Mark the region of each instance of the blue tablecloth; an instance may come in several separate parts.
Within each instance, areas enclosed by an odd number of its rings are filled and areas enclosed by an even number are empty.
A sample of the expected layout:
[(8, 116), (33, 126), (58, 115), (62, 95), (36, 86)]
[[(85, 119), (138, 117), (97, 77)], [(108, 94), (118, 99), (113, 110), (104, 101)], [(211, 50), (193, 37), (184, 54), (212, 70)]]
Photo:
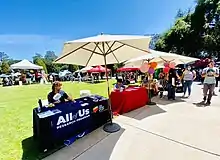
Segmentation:
[(110, 119), (110, 114), (108, 110), (108, 99), (97, 95), (76, 99), (75, 102), (67, 102), (58, 104), (54, 107), (48, 108), (43, 108), (41, 113), (38, 113), (37, 108), (34, 109), (33, 114), (34, 137), (38, 139), (40, 143), (43, 148), (47, 148), (53, 144), (57, 142), (63, 142), (68, 139), (73, 137), (80, 138), (109, 121)]

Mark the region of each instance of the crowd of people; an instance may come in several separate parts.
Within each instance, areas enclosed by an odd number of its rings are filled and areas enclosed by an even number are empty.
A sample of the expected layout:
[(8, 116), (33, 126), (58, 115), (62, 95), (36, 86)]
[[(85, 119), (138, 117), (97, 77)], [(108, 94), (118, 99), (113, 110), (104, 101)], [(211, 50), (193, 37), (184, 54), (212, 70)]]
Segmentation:
[(47, 79), (45, 78), (47, 77), (45, 73), (38, 70), (37, 70), (33, 72), (27, 71), (23, 72), (25, 71), (16, 72), (16, 74), (5, 75), (2, 79), (2, 82), (3, 86), (9, 86), (23, 84), (40, 83), (43, 79)]
[[(181, 93), (182, 91), (183, 95), (182, 98), (187, 98), (191, 96), (192, 91), (192, 87), (193, 81), (195, 81), (196, 80), (198, 75), (196, 71), (192, 69), (191, 65), (187, 65), (184, 69), (175, 69), (171, 68), (168, 73), (164, 73), (162, 69), (160, 73), (159, 72), (158, 79), (155, 79), (155, 77), (156, 76), (147, 74), (148, 75), (143, 76), (141, 84), (141, 86), (146, 88), (150, 93), (151, 97), (159, 95), (161, 99), (164, 95), (164, 90), (168, 92), (167, 96), (168, 100), (175, 100), (176, 98), (176, 94), (177, 92)], [(219, 75), (219, 70), (215, 65), (214, 61), (210, 61), (210, 62), (207, 67), (203, 69), (199, 76), (201, 76), (203, 87), (203, 101), (200, 103), (205, 106), (209, 106), (211, 103), (212, 96), (216, 96), (215, 89), (218, 85)], [(123, 74), (126, 76), (120, 77), (122, 78), (117, 77), (117, 84), (115, 85), (115, 89), (118, 90), (123, 90), (125, 87), (125, 85), (129, 84), (130, 76), (128, 75), (133, 75), (135, 82), (137, 82), (137, 78), (138, 76), (137, 72), (135, 73), (127, 73)]]

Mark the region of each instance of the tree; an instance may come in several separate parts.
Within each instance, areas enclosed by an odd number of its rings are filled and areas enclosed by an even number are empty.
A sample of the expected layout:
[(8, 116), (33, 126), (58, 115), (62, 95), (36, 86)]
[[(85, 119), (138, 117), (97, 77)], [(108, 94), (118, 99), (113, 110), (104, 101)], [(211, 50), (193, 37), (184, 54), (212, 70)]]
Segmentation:
[(79, 70), (79, 66), (77, 65), (68, 65), (68, 70), (71, 72), (75, 72), (73, 71)]
[(3, 61), (1, 67), (1, 72), (5, 74), (9, 73), (10, 71), (10, 67), (7, 61)]
[(34, 57), (33, 55), (33, 63), (37, 64), (36, 63), (36, 61), (39, 59), (43, 59), (43, 56), (41, 54), (37, 53), (36, 52)]
[(167, 52), (174, 52), (179, 54), (183, 54), (189, 56), (198, 57), (198, 58), (202, 56), (202, 53), (207, 53), (207, 56), (216, 56), (220, 58), (219, 52), (220, 50), (220, 33), (219, 35), (220, 29), (220, 4), (219, 0), (198, 0), (194, 12), (189, 12), (186, 14), (179, 10), (177, 14), (175, 23), (166, 33), (162, 34), (158, 41), (156, 43), (156, 49)]
[(177, 12), (176, 19), (181, 18), (185, 16), (185, 14), (180, 8)]
[(152, 37), (152, 38), (150, 42), (149, 48), (151, 49), (155, 49), (155, 45), (158, 40), (160, 37), (160, 35), (158, 34), (149, 35)]
[(114, 64), (113, 68), (116, 70), (119, 68), (123, 67), (125, 64), (123, 63), (116, 63), (118, 64)]
[(62, 65), (60, 68), (60, 70), (68, 70), (69, 69), (69, 65)]
[(52, 62), (58, 57), (56, 56), (54, 51), (47, 51), (44, 57), (45, 60), (49, 62)]
[(58, 64), (54, 64), (53, 62), (57, 57), (54, 51), (46, 51), (46, 53), (43, 59), (48, 71), (48, 73), (57, 72), (59, 72), (61, 69), (62, 65)]
[(36, 59), (35, 60), (35, 64), (36, 64), (43, 67), (43, 70), (46, 72), (44, 73), (49, 73), (47, 72), (47, 68), (43, 60), (44, 59), (38, 58)]
[(55, 72), (56, 73), (61, 71), (62, 70), (68, 70), (72, 72), (76, 71), (77, 69), (78, 71), (78, 66), (76, 65), (67, 65), (57, 64), (53, 63), (54, 61), (57, 57), (54, 51), (46, 51), (45, 55), (43, 57), (41, 54), (37, 53), (33, 57), (33, 62), (36, 64), (40, 63), (40, 65), (44, 67), (46, 69), (47, 73), (51, 73)]
[(9, 65), (10, 65), (20, 62), (21, 60), (8, 59), (8, 61), (7, 61)]
[(8, 60), (9, 56), (4, 52), (0, 52), (0, 61), (2, 62)]

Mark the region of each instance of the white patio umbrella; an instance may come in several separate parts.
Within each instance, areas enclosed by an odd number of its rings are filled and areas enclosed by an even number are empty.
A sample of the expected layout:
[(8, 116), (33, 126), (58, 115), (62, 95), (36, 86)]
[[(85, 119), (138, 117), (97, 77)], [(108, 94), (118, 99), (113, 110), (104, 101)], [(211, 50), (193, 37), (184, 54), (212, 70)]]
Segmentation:
[(13, 64), (10, 66), (12, 70), (13, 69), (20, 69), (24, 70), (29, 69), (43, 69), (43, 67), (41, 66), (36, 65), (25, 59), (17, 63)]
[[(149, 45), (151, 38), (146, 36), (141, 36), (119, 35), (104, 35), (102, 34), (97, 36), (66, 42), (64, 45), (62, 53), (55, 61), (55, 63), (72, 64), (80, 65), (85, 66), (90, 66), (105, 65), (106, 71), (107, 74), (107, 64), (121, 63), (135, 57), (146, 55), (149, 51)], [(120, 130), (120, 126), (112, 122), (112, 118), (111, 123), (104, 126), (104, 130), (111, 133)], [(108, 76), (107, 76), (108, 92), (109, 96), (110, 92), (108, 81)], [(109, 106), (110, 112), (112, 115), (111, 106)]]
[(189, 57), (172, 53), (161, 52), (159, 51), (154, 50), (150, 50), (151, 54), (146, 55), (142, 56), (132, 59), (128, 60), (125, 64), (125, 66), (131, 66), (131, 65), (136, 67), (140, 67), (144, 60), (146, 60), (150, 62), (157, 62), (159, 64), (160, 62), (160, 64), (164, 62), (175, 62), (177, 64), (185, 64), (198, 60), (197, 58)]

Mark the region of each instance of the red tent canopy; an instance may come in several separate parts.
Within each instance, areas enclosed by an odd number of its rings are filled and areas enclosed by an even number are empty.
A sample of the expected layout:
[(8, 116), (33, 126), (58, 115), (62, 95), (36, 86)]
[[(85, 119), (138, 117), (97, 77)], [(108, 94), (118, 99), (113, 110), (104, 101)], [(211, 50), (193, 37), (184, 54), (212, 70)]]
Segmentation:
[[(106, 68), (101, 66), (97, 66), (93, 68), (87, 71), (90, 72), (99, 72), (97, 73), (105, 72), (106, 70)], [(107, 72), (110, 72), (112, 70), (108, 69), (107, 70)]]
[(140, 68), (134, 67), (123, 67), (118, 69), (117, 68), (117, 72), (128, 72), (140, 70)]

